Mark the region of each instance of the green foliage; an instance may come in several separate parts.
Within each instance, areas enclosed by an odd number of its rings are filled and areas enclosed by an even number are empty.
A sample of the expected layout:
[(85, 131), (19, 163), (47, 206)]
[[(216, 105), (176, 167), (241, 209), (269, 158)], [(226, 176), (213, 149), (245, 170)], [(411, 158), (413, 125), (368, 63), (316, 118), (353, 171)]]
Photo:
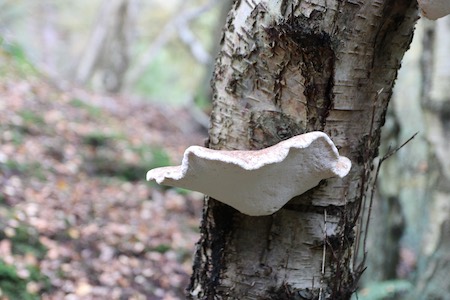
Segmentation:
[(123, 164), (118, 164), (118, 168), (116, 174), (116, 176), (123, 179), (127, 181), (134, 181), (145, 180), (145, 178), (147, 171), (153, 168), (170, 165), (170, 159), (167, 153), (164, 149), (157, 147), (152, 147), (145, 146), (132, 149), (139, 155), (140, 159), (140, 164), (138, 165), (122, 163)]
[(399, 295), (404, 294), (413, 288), (412, 284), (408, 281), (404, 280), (388, 280), (390, 281), (374, 282), (370, 283), (355, 295), (354, 295), (352, 299), (367, 300), (391, 300), (398, 299)]
[(200, 109), (205, 110), (209, 110), (212, 108), (212, 104), (211, 99), (204, 97), (207, 95), (197, 95), (195, 99), (195, 105), (199, 107)]
[[(12, 236), (7, 236), (5, 232), (5, 224), (0, 223), (0, 240), (8, 238), (12, 244), (12, 253), (19, 255), (31, 254), (40, 259), (44, 257), (47, 251), (46, 247), (39, 241), (39, 237), (38, 233), (34, 228), (27, 225), (23, 223), (19, 223), (17, 227), (11, 228), (15, 231)], [(13, 218), (13, 212), (9, 211), (9, 218)]]
[(0, 164), (0, 172), (4, 174), (25, 174), (30, 177), (36, 178), (41, 181), (45, 181), (46, 177), (44, 170), (39, 162), (21, 163), (14, 160), (8, 160), (5, 162)]
[[(20, 299), (30, 300), (39, 299), (39, 295), (27, 292), (27, 284), (33, 282), (39, 285), (41, 291), (49, 290), (51, 286), (49, 278), (41, 273), (38, 266), (27, 266), (28, 276), (19, 276), (16, 267), (13, 265), (8, 264), (0, 258), (0, 294), (5, 296), (12, 300), (16, 299)], [(14, 234), (8, 237), (4, 231), (5, 227), (5, 224), (0, 224), (0, 240), (7, 238), (11, 241), (12, 251), (13, 254), (18, 255), (32, 254), (39, 260), (43, 259), (47, 250), (39, 241), (37, 231), (25, 224), (20, 223), (17, 227), (13, 228)], [(13, 214), (10, 210), (8, 214)]]
[(18, 276), (15, 266), (10, 265), (5, 263), (1, 258), (0, 261), (0, 295), (2, 294), (12, 300), (36, 300), (40, 298), (37, 294), (33, 294), (27, 291), (27, 284), (32, 281), (41, 283), (43, 290), (47, 290), (50, 287), (48, 278), (40, 273), (39, 269), (35, 267), (29, 267), (28, 270), (30, 272), (30, 276), (27, 278), (22, 278)]
[(91, 105), (82, 100), (77, 98), (73, 98), (69, 103), (70, 103), (70, 105), (74, 107), (83, 109), (87, 111), (92, 117), (97, 118), (101, 116), (102, 112), (102, 110), (98, 107)]
[(45, 125), (45, 121), (44, 121), (43, 117), (34, 112), (30, 110), (23, 110), (18, 113), (21, 118), (26, 125), (30, 125), (41, 126)]
[[(150, 95), (156, 99), (161, 99), (168, 102), (175, 103), (182, 101), (183, 92), (179, 88), (177, 83), (181, 80), (179, 75), (173, 61), (170, 63), (171, 59), (167, 51), (162, 51), (155, 59), (137, 83), (136, 89), (140, 93)], [(171, 85), (170, 89), (166, 88)]]
[(162, 101), (165, 103), (178, 104), (186, 101), (186, 95), (194, 94), (196, 86), (203, 77), (204, 70), (201, 66), (194, 62), (186, 59), (186, 54), (177, 52), (185, 51), (182, 45), (177, 44), (168, 49), (163, 50), (156, 56), (154, 61), (140, 79), (135, 88), (139, 94), (146, 95), (151, 95), (151, 98), (157, 101)]
[(4, 52), (6, 54), (15, 59), (16, 61), (21, 62), (25, 62), (27, 58), (26, 57), (24, 49), (18, 44), (16, 43), (8, 43), (4, 38), (0, 38), (0, 42), (1, 48)]
[(51, 284), (50, 280), (46, 275), (42, 274), (40, 268), (36, 266), (31, 266), (27, 267), (27, 269), (30, 273), (29, 279), (32, 281), (41, 283), (42, 289), (43, 290), (47, 291), (51, 289)]
[(23, 76), (31, 74), (36, 75), (38, 72), (32, 64), (28, 59), (23, 47), (17, 43), (13, 42), (7, 41), (0, 35), (0, 57), (6, 58), (0, 60), (0, 76), (10, 75), (11, 72), (16, 73)]
[(185, 196), (191, 193), (191, 191), (187, 189), (175, 187), (172, 188), (177, 194)]
[(139, 147), (137, 148), (131, 148), (139, 155), (140, 159), (140, 163), (139, 165), (116, 162), (116, 169), (114, 174), (115, 176), (127, 181), (136, 181), (145, 180), (145, 178), (147, 171), (153, 168), (170, 165), (170, 159), (167, 153), (164, 149), (157, 147)]
[(17, 111), (16, 115), (20, 121), (16, 123), (0, 124), (0, 132), (6, 133), (3, 136), (5, 142), (12, 142), (16, 146), (23, 144), (24, 140), (26, 139), (27, 135), (37, 135), (44, 131), (51, 132), (49, 127), (46, 127), (45, 121), (43, 117), (39, 114), (33, 111), (28, 109), (23, 109), (25, 110)]
[(132, 148), (134, 152), (138, 153), (142, 160), (142, 164), (145, 165), (145, 169), (151, 169), (164, 166), (170, 165), (170, 158), (165, 149), (158, 147), (144, 146), (136, 147)]
[(153, 251), (163, 254), (170, 250), (171, 250), (171, 246), (166, 244), (160, 244), (158, 245), (152, 249), (150, 250)]
[(113, 161), (103, 157), (97, 157), (93, 162), (95, 165), (95, 173), (98, 175), (120, 178), (121, 180), (133, 182), (138, 181), (145, 180), (145, 175), (148, 170), (143, 166), (132, 164), (123, 163), (122, 161)]
[(108, 144), (112, 141), (113, 137), (110, 135), (106, 134), (102, 132), (93, 132), (83, 136), (82, 141), (85, 144), (91, 146), (95, 148), (108, 146)]
[(11, 131), (12, 135), (12, 143), (17, 146), (23, 144), (25, 137), (26, 134), (28, 133), (25, 127), (19, 126), (14, 126)]
[(159, 147), (151, 147), (146, 145), (142, 145), (137, 147), (126, 144), (121, 146), (133, 152), (138, 158), (137, 163), (128, 163), (116, 155), (120, 152), (117, 143), (127, 141), (119, 135), (110, 135), (99, 132), (94, 132), (83, 137), (83, 143), (96, 149), (90, 156), (85, 157), (85, 168), (88, 173), (94, 174), (102, 176), (115, 177), (125, 181), (132, 181), (130, 182), (145, 180), (146, 172), (150, 169), (162, 166), (166, 166), (170, 164), (170, 159), (166, 151)]
[(17, 275), (17, 272), (14, 266), (7, 264), (2, 260), (0, 258), (0, 291), (4, 294), (10, 298), (15, 299), (33, 299), (26, 291), (26, 282)]
[(40, 244), (38, 233), (34, 228), (23, 225), (19, 225), (15, 230), (15, 235), (10, 238), (12, 242), (12, 249), (13, 253), (23, 255), (30, 253), (37, 257), (38, 259), (42, 259), (45, 255), (47, 250), (44, 245)]

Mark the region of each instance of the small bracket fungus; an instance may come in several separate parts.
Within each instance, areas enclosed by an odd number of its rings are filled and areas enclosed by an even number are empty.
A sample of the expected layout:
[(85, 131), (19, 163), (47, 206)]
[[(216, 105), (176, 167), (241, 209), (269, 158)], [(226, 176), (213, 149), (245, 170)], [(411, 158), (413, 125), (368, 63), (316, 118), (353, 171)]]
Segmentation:
[(450, 0), (418, 0), (418, 2), (420, 9), (422, 15), (427, 18), (431, 20), (435, 20), (450, 14)]
[(278, 210), (295, 196), (299, 195), (318, 185), (322, 179), (338, 176), (343, 177), (347, 175), (351, 167), (351, 163), (348, 158), (340, 156), (337, 149), (331, 140), (325, 133), (316, 131), (296, 136), (270, 147), (260, 150), (238, 151), (214, 150), (198, 146), (191, 146), (185, 151), (181, 166), (172, 166), (153, 169), (147, 173), (147, 180), (154, 180), (159, 184), (180, 187), (201, 192), (215, 199), (231, 206), (245, 214), (253, 216), (270, 215)]

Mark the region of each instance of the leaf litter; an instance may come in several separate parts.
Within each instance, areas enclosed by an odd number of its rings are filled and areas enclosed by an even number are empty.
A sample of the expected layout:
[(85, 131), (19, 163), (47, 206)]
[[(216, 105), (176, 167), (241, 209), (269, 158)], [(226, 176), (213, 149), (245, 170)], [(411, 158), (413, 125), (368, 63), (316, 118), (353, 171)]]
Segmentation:
[[(198, 239), (198, 226), (203, 203), (201, 195), (162, 188), (145, 182), (145, 172), (152, 167), (180, 161), (184, 148), (193, 144), (201, 145), (206, 134), (185, 110), (172, 108), (126, 97), (99, 95), (75, 88), (64, 90), (57, 89), (44, 80), (6, 80), (0, 82), (0, 174), (0, 256), (2, 261), (15, 267), (17, 276), (24, 280), (27, 293), (43, 299), (183, 299), (190, 273), (195, 244)], [(21, 244), (17, 242), (20, 228), (25, 228), (26, 235)], [(31, 278), (30, 267), (40, 271), (41, 277)], [(14, 299), (4, 293), (0, 290), (0, 299)], [(14, 244), (20, 245), (26, 250), (18, 251)]]

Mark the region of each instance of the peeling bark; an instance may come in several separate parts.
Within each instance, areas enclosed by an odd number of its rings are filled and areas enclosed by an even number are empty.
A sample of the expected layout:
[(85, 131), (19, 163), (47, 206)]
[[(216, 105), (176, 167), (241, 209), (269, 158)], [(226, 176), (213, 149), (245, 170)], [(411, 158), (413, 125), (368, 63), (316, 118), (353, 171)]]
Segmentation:
[(315, 130), (322, 130), (331, 137), (341, 153), (352, 160), (353, 167), (349, 175), (343, 179), (330, 179), (305, 194), (294, 198), (280, 211), (269, 217), (247, 217), (212, 199), (207, 199), (189, 292), (190, 299), (324, 299), (348, 299), (356, 288), (361, 269), (354, 268), (355, 221), (368, 184), (372, 159), (376, 155), (387, 106), (404, 51), (408, 48), (417, 16), (416, 2), (411, 0), (393, 1), (249, 1), (237, 1), (229, 14), (213, 79), (214, 98), (210, 132), (209, 147), (215, 149), (261, 149), (298, 134)]

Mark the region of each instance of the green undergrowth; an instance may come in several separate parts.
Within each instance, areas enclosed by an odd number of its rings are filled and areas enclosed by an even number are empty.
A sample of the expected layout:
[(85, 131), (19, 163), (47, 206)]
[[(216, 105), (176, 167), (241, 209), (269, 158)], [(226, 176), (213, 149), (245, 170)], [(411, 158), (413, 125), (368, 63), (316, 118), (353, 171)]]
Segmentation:
[(96, 118), (100, 117), (102, 114), (101, 108), (91, 105), (85, 101), (82, 100), (78, 98), (73, 98), (69, 103), (72, 107), (79, 108), (84, 110), (87, 111), (90, 116)]
[(39, 162), (27, 162), (21, 163), (15, 160), (10, 159), (0, 164), (0, 173), (1, 173), (7, 176), (18, 175), (26, 176), (30, 178), (35, 178), (43, 182), (46, 178), (45, 172), (42, 166)]
[[(0, 299), (18, 300), (20, 299), (29, 300), (40, 299), (39, 295), (44, 292), (51, 289), (49, 278), (41, 272), (38, 265), (30, 265), (22, 266), (22, 271), (19, 272), (18, 267), (14, 262), (6, 263), (6, 257), (0, 257)], [(20, 258), (27, 256), (34, 256), (37, 261), (43, 259), (46, 254), (47, 250), (39, 240), (39, 235), (37, 231), (25, 223), (18, 221), (14, 216), (14, 209), (0, 203), (0, 216), (2, 221), (0, 221), (0, 241), (9, 240), (11, 254), (16, 262), (23, 263), (24, 259)]]
[(401, 296), (406, 294), (413, 286), (409, 281), (403, 280), (389, 280), (387, 281), (375, 282), (371, 282), (367, 284), (364, 288), (357, 292), (352, 298), (352, 300), (393, 300), (401, 298)]
[[(122, 135), (118, 134), (112, 135), (99, 132), (94, 132), (83, 137), (82, 140), (85, 145), (91, 148), (92, 151), (88, 152), (85, 156), (84, 170), (89, 174), (96, 176), (100, 176), (115, 177), (121, 180), (134, 182), (145, 180), (146, 173), (149, 169), (170, 165), (170, 158), (164, 148), (146, 145), (134, 146), (130, 145)], [(130, 152), (137, 158), (135, 162), (128, 162), (116, 155), (122, 151)]]
[(31, 75), (37, 75), (38, 73), (36, 69), (33, 64), (29, 60), (23, 47), (19, 44), (15, 42), (8, 40), (1, 36), (0, 37), (0, 77), (10, 77), (14, 75), (21, 77)]
[[(110, 128), (108, 121), (112, 119), (106, 112), (84, 100), (76, 98), (62, 98), (59, 102), (59, 95), (40, 83), (29, 85), (30, 90), (24, 97), (31, 96), (33, 101), (24, 102), (22, 110), (10, 111), (8, 117), (0, 121), (0, 143), (4, 145), (9, 144), (13, 154), (0, 156), (0, 179), (21, 182), (21, 186), (15, 187), (15, 195), (7, 193), (0, 187), (0, 241), (0, 245), (8, 248), (7, 254), (0, 256), (0, 300), (40, 299), (40, 295), (51, 289), (50, 280), (39, 270), (40, 262), (46, 257), (47, 249), (40, 241), (40, 233), (20, 218), (14, 204), (24, 200), (22, 187), (27, 187), (30, 181), (39, 189), (48, 181), (55, 181), (55, 185), (48, 186), (59, 186), (55, 178), (70, 182), (76, 180), (78, 174), (68, 179), (65, 172), (57, 173), (56, 163), (66, 167), (71, 162), (83, 176), (98, 177), (131, 182), (145, 181), (146, 172), (150, 169), (171, 164), (169, 156), (164, 148), (142, 144), (137, 146), (118, 128)], [(38, 74), (27, 58), (24, 50), (17, 44), (7, 42), (0, 37), (0, 80), (8, 85), (10, 81), (35, 79)], [(53, 123), (46, 114), (50, 110), (58, 111), (62, 116)], [(160, 244), (151, 251), (164, 253), (170, 250), (170, 245)], [(30, 257), (34, 258), (29, 265), (23, 265)], [(72, 126), (81, 130), (73, 130), (66, 134)], [(92, 128), (93, 132), (85, 133), (87, 129)], [(98, 128), (108, 128), (106, 133)], [(62, 130), (57, 130), (55, 126), (61, 126)]]
[[(0, 297), (6, 297), (0, 299), (19, 300), (31, 300), (40, 299), (39, 294), (50, 289), (50, 283), (48, 278), (40, 272), (39, 268), (32, 266), (27, 267), (27, 276), (19, 275), (15, 266), (7, 263), (0, 258)], [(32, 284), (38, 288), (33, 289), (29, 288)]]

